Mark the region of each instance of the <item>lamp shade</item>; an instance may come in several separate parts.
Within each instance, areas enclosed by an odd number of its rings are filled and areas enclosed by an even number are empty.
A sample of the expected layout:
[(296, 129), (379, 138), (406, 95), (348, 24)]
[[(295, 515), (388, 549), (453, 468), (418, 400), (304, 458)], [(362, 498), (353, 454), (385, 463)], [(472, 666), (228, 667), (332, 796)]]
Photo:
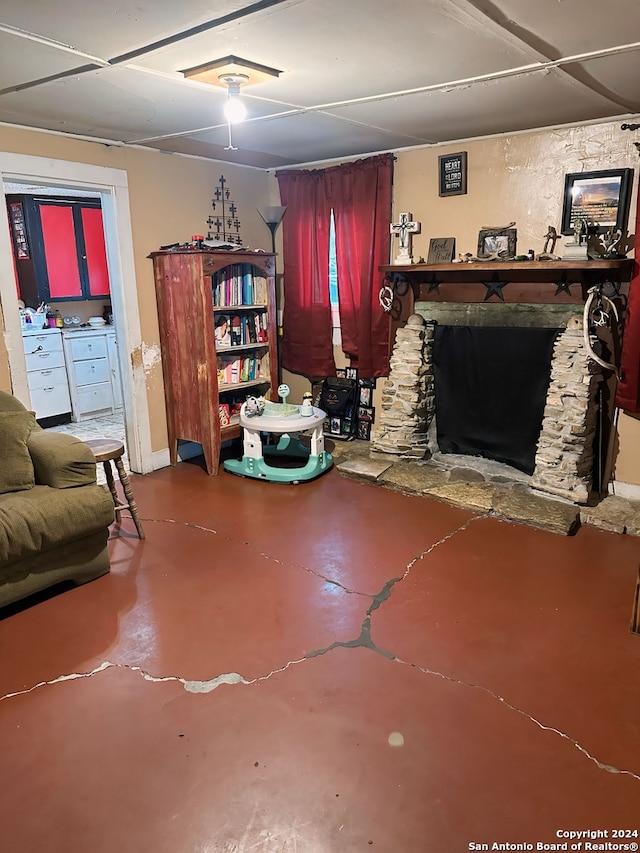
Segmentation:
[(259, 213), (265, 223), (270, 226), (277, 226), (281, 221), (287, 208), (284, 206), (267, 206), (262, 208), (258, 208)]

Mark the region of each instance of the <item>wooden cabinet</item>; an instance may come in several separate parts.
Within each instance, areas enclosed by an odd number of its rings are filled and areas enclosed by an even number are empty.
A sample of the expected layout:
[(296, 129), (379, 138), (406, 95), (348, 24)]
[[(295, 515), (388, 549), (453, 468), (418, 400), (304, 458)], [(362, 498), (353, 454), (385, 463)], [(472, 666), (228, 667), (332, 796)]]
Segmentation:
[(152, 252), (159, 319), (171, 464), (176, 464), (178, 440), (194, 441), (202, 445), (208, 473), (217, 474), (221, 442), (238, 436), (241, 432), (236, 411), (247, 395), (269, 396), (272, 388), (274, 397), (278, 379), (275, 304), (274, 255), (258, 252), (194, 251)]
[(71, 405), (62, 339), (60, 330), (47, 328), (36, 331), (26, 331), (22, 334), (31, 404), (37, 420), (71, 413)]
[(85, 199), (8, 195), (7, 201), (14, 245), (14, 254), (21, 299), (33, 307), (42, 302), (54, 302), (58, 300), (77, 300), (104, 299), (110, 292), (101, 206), (99, 199)]
[(112, 380), (112, 362), (110, 358), (109, 339), (116, 337), (113, 330), (94, 329), (96, 330), (67, 331), (63, 333), (65, 355), (72, 405), (72, 419), (77, 422), (103, 414), (112, 414), (116, 407), (114, 396)]

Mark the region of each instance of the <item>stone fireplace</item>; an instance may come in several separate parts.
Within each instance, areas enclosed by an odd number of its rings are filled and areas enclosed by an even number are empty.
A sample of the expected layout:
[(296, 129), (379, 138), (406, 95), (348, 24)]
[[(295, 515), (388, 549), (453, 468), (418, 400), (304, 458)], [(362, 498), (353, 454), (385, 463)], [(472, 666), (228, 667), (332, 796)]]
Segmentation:
[[(570, 285), (559, 287), (557, 281), (548, 282), (552, 267), (543, 263), (528, 263), (527, 268), (536, 267), (548, 280), (529, 289), (529, 298), (535, 294), (537, 301), (514, 301), (506, 301), (506, 282), (503, 299), (493, 302), (468, 299), (470, 287), (459, 289), (456, 301), (445, 299), (434, 274), (445, 266), (427, 268), (431, 277), (428, 289), (413, 280), (413, 298), (407, 308), (411, 313), (397, 327), (390, 360), (390, 375), (384, 382), (381, 409), (372, 433), (371, 454), (406, 460), (444, 459), (437, 441), (437, 385), (434, 364), (434, 339), (437, 326), (468, 326), (555, 329), (555, 339), (548, 369), (548, 383), (535, 450), (535, 462), (527, 475), (515, 471), (516, 478), (537, 492), (561, 498), (576, 504), (586, 504), (594, 492), (601, 492), (611, 410), (608, 401), (608, 377), (590, 356), (583, 330), (584, 301), (590, 281), (581, 279), (579, 270), (573, 294)], [(460, 278), (460, 265), (450, 264), (445, 273)], [(570, 298), (553, 301), (552, 296), (564, 295)], [(563, 273), (566, 279), (568, 263), (564, 262)], [(475, 457), (464, 462), (473, 466)], [(467, 269), (461, 277), (473, 275)]]

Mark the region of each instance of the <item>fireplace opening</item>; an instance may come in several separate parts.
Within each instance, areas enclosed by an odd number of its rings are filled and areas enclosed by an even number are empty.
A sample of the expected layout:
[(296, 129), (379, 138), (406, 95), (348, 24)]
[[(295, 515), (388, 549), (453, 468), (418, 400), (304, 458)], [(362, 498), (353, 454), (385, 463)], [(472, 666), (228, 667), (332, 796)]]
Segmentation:
[(537, 444), (541, 428), (549, 384), (554, 344), (560, 332), (559, 328), (539, 328), (471, 326), (450, 326), (437, 324), (434, 331), (433, 354), (433, 368), (435, 388), (435, 420), (438, 446), (442, 453), (478, 456), (506, 464), (529, 475), (534, 473)]

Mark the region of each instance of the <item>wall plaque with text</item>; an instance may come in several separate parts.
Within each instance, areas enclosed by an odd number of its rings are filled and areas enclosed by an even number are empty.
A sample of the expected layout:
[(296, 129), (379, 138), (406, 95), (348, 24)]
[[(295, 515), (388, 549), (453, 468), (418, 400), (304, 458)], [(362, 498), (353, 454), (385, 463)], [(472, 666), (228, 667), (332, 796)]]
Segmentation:
[(429, 246), (429, 251), (427, 260), (427, 264), (452, 263), (455, 252), (455, 238), (431, 238)]
[(443, 155), (439, 157), (439, 196), (448, 196), (466, 194), (467, 190), (467, 151), (453, 154)]

